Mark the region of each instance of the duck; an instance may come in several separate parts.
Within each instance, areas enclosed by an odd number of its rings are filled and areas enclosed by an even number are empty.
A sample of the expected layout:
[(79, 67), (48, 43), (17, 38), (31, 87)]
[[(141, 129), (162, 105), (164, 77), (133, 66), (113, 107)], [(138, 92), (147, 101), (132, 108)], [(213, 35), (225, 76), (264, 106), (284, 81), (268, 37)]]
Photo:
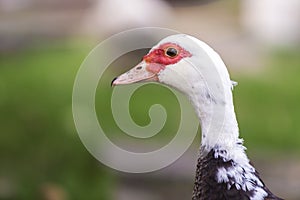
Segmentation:
[(142, 59), (142, 61), (128, 71), (116, 77), (112, 82), (112, 86), (131, 84), (139, 82), (157, 82), (174, 88), (187, 96), (193, 107), (200, 122), (201, 130), (201, 137), (200, 152), (196, 163), (196, 173), (193, 191), (191, 197), (192, 200), (280, 200), (282, 199), (273, 194), (264, 183), (259, 174), (250, 161), (246, 153), (246, 148), (243, 143), (243, 139), (239, 137), (239, 129), (234, 107), (232, 90), (236, 83), (230, 79), (230, 76), (226, 66), (217, 52), (204, 42), (188, 34), (175, 34), (167, 37), (158, 42)]

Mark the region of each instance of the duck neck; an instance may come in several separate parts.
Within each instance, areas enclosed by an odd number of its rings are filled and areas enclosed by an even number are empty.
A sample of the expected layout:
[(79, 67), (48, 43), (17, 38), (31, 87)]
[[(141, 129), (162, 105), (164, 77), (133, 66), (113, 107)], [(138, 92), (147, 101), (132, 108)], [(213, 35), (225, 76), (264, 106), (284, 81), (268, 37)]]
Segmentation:
[(214, 91), (208, 89), (205, 87), (194, 87), (193, 94), (190, 99), (195, 109), (197, 115), (200, 121), (201, 126), (202, 134), (201, 146), (209, 152), (212, 148), (219, 148), (230, 149), (238, 143), (240, 143), (238, 126), (234, 109), (231, 87), (233, 87), (229, 81), (230, 85), (223, 85), (220, 93), (217, 93), (222, 95), (215, 95)]
[(230, 87), (224, 86), (224, 99), (213, 95), (204, 88), (199, 88), (195, 91), (195, 95), (190, 97), (201, 123), (202, 133), (202, 137), (200, 153), (197, 163), (196, 177), (194, 187), (193, 196), (192, 200), (212, 199), (226, 199), (229, 197), (235, 199), (265, 199), (269, 192), (266, 188), (264, 184), (260, 179), (255, 169), (250, 163), (248, 158), (245, 152), (245, 148), (241, 139), (239, 139), (239, 134), (237, 122), (232, 99), (232, 93)]

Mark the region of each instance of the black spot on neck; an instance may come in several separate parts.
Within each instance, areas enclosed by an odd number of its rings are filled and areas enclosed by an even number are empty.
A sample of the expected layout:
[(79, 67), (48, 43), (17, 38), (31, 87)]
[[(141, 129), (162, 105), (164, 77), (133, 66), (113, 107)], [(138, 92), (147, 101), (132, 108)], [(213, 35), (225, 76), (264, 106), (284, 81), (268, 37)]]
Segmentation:
[(211, 102), (215, 104), (217, 103), (216, 99), (207, 91), (205, 95), (206, 99), (207, 99)]

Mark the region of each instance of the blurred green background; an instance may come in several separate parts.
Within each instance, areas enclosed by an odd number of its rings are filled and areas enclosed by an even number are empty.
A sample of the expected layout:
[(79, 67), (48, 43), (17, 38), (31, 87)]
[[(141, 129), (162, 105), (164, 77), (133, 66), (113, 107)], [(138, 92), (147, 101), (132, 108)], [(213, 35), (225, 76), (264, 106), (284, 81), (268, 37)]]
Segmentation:
[[(248, 1), (241, 2), (237, 1), (189, 1), (185, 3), (174, 1), (163, 2), (157, 15), (167, 16), (165, 20), (147, 21), (151, 16), (146, 15), (143, 22), (131, 20), (117, 22), (105, 15), (101, 16), (100, 10), (110, 11), (102, 1), (79, 1), (47, 1), (43, 2), (29, 1), (21, 6), (18, 0), (15, 5), (9, 1), (1, 0), (0, 29), (0, 139), (0, 199), (42, 199), (53, 200), (76, 199), (125, 199), (166, 199), (164, 195), (169, 195), (176, 199), (182, 198), (181, 193), (189, 195), (192, 189), (194, 170), (188, 171), (191, 176), (175, 178), (176, 174), (167, 172), (168, 168), (164, 169), (167, 175), (156, 179), (157, 174), (133, 175), (117, 172), (104, 166), (90, 155), (81, 142), (76, 132), (72, 116), (72, 89), (76, 74), (83, 60), (97, 43), (112, 34), (128, 28), (158, 25), (171, 28), (197, 36), (212, 45), (223, 57), (229, 68), (232, 79), (240, 83), (234, 90), (234, 98), (241, 135), (244, 140), (251, 158), (274, 192), (288, 199), (300, 199), (300, 193), (296, 190), (300, 185), (300, 124), (300, 80), (300, 49), (299, 36), (292, 40), (290, 36), (267, 40), (260, 33), (256, 34), (247, 24)], [(141, 89), (132, 97), (131, 108), (133, 118), (139, 125), (146, 125), (149, 121), (147, 113), (150, 105), (158, 102), (164, 105), (170, 117), (159, 139), (168, 140), (173, 136), (168, 134), (176, 130), (179, 110), (173, 108), (178, 107), (173, 95), (164, 87), (151, 84)], [(139, 61), (145, 51), (133, 54), (117, 64), (113, 63), (113, 68), (100, 82), (97, 92), (96, 104), (99, 120), (108, 131), (111, 138), (120, 138), (122, 133), (113, 120), (109, 101), (112, 91), (110, 84), (111, 79), (126, 70), (123, 66), (115, 66), (123, 63), (129, 68)], [(199, 144), (200, 134), (194, 145), (195, 150)], [(126, 8), (121, 13), (132, 12)], [(161, 1), (154, 1), (158, 6)], [(156, 196), (148, 195), (155, 192)], [(188, 163), (193, 167), (195, 163)]]

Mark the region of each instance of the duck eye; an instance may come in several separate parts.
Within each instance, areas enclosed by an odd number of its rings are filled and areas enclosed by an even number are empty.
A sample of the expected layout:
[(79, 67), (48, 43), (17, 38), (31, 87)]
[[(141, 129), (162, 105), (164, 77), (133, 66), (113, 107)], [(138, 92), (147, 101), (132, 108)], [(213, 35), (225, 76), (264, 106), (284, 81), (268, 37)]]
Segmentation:
[(167, 49), (165, 53), (166, 55), (170, 57), (174, 57), (177, 56), (178, 52), (177, 49), (171, 47)]

